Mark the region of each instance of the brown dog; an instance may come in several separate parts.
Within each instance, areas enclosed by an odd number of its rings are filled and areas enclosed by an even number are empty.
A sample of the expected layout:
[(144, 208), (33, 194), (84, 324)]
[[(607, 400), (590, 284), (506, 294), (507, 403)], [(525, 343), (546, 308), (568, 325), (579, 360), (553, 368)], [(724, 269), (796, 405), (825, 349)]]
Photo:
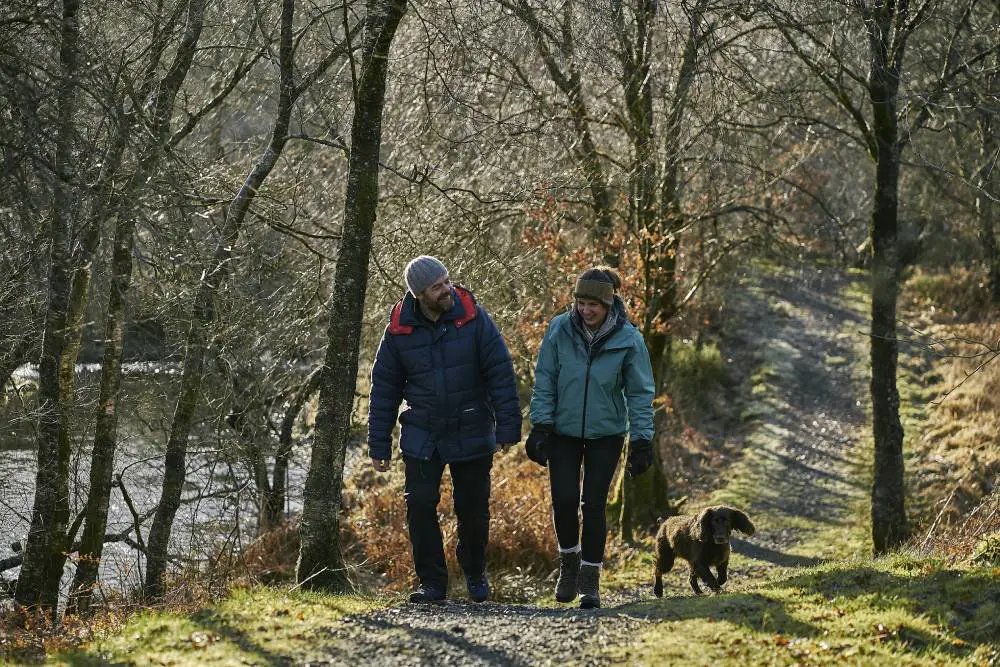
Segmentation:
[[(696, 594), (702, 595), (697, 579), (701, 578), (713, 592), (718, 592), (727, 579), (727, 571), (730, 553), (729, 536), (734, 528), (749, 536), (756, 531), (747, 514), (727, 506), (719, 505), (704, 509), (698, 516), (682, 515), (668, 518), (661, 526), (658, 532), (655, 570), (654, 593), (658, 598), (663, 595), (662, 574), (671, 570), (677, 555), (689, 562), (690, 570), (689, 583)], [(718, 573), (717, 577), (709, 570), (709, 566), (715, 566)]]

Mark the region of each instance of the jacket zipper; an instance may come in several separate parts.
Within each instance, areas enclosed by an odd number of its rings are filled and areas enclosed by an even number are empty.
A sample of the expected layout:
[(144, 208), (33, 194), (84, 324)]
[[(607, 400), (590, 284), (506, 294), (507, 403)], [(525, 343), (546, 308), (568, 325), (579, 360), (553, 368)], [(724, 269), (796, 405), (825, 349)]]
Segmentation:
[(589, 387), (590, 371), (593, 358), (588, 352), (588, 360), (586, 369), (585, 388), (583, 398), (583, 407), (581, 429), (581, 439), (585, 439), (585, 430), (586, 420), (587, 402)]
[[(587, 400), (589, 388), (590, 370), (595, 356), (592, 352), (593, 345), (598, 342), (597, 338), (588, 345), (585, 345), (588, 358), (586, 369), (585, 385), (583, 399), (583, 407), (581, 429), (581, 439), (585, 439)], [(605, 337), (612, 335), (616, 331), (605, 332)]]

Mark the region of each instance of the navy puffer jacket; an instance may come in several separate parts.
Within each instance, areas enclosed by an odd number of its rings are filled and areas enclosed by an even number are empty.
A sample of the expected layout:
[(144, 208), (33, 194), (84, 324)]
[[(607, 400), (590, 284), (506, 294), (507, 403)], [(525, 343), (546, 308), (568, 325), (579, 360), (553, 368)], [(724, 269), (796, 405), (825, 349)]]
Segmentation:
[[(494, 322), (476, 302), (472, 292), (456, 286), (453, 290), (454, 306), (434, 323), (423, 316), (414, 297), (408, 293), (394, 307), (378, 350), (373, 368), (369, 412), (369, 457), (389, 460), (391, 452), (391, 434), (398, 416), (401, 425), (400, 448), (405, 456), (428, 460), (437, 451), (444, 462), (469, 460), (492, 454), (499, 443), (520, 441), (521, 415), (512, 360), (506, 345)], [(407, 408), (399, 415), (400, 403), (405, 400)]]

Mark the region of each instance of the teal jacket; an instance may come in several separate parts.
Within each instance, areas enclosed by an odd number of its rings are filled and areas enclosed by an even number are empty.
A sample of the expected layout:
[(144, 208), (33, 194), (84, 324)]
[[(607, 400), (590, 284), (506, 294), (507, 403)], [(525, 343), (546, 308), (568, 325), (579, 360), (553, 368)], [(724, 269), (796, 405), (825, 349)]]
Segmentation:
[(629, 433), (631, 439), (653, 439), (653, 401), (655, 393), (651, 362), (643, 339), (637, 328), (628, 321), (621, 300), (616, 296), (613, 310), (618, 316), (617, 326), (589, 346), (582, 329), (583, 325), (572, 309), (552, 319), (540, 348), (535, 371), (535, 380), (530, 407), (531, 424), (553, 425), (557, 434), (590, 439)]

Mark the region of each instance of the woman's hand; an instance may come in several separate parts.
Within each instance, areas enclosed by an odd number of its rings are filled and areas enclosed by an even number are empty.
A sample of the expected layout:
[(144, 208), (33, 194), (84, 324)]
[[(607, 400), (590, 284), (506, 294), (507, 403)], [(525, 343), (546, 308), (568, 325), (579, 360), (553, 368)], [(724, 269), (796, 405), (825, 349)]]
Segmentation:
[(552, 426), (547, 424), (538, 424), (533, 426), (531, 431), (526, 441), (525, 450), (529, 459), (538, 464), (544, 467), (547, 465), (547, 445), (552, 432)]
[(652, 444), (650, 440), (644, 439), (635, 439), (630, 442), (627, 465), (629, 475), (633, 477), (640, 475), (648, 469), (652, 464), (654, 458)]

